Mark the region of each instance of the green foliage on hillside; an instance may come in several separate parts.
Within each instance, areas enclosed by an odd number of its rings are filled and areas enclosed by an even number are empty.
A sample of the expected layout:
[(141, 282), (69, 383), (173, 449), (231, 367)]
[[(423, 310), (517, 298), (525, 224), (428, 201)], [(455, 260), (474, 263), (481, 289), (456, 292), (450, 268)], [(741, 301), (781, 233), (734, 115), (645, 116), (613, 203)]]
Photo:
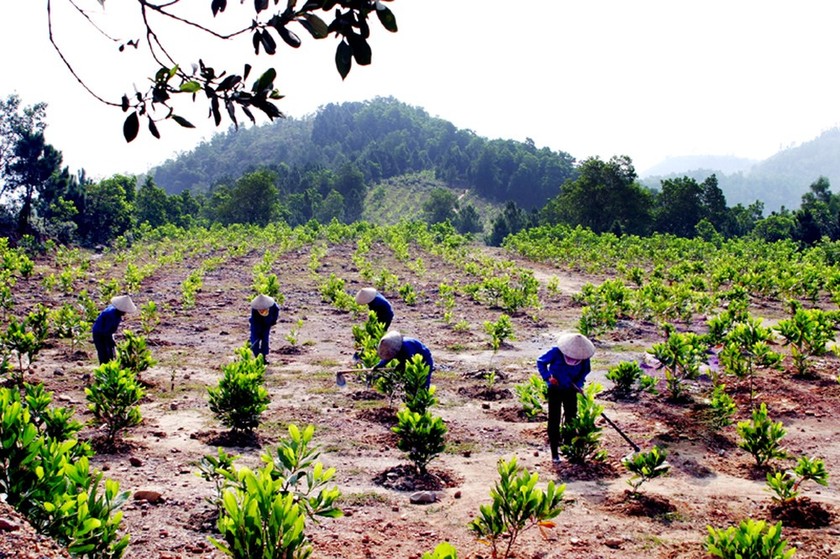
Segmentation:
[(330, 190), (323, 180), (324, 173), (335, 173), (348, 164), (361, 172), (366, 184), (370, 185), (397, 176), (425, 171), (433, 172), (436, 178), (453, 187), (474, 189), (481, 196), (499, 202), (512, 201), (528, 209), (542, 206), (564, 181), (575, 176), (574, 158), (569, 154), (536, 147), (532, 141), (490, 140), (475, 135), (472, 131), (458, 129), (448, 121), (431, 117), (423, 109), (407, 105), (392, 98), (378, 98), (371, 101), (326, 105), (315, 114), (299, 120), (289, 118), (269, 125), (236, 131), (231, 130), (164, 164), (152, 172), (155, 182), (171, 194), (183, 191), (204, 192), (221, 183), (228, 183), (246, 173), (264, 167), (279, 173), (281, 191), (288, 194), (305, 193), (314, 189), (323, 198), (328, 198)]
[(836, 157), (840, 149), (840, 128), (832, 128), (809, 142), (782, 150), (766, 160), (754, 164), (748, 169), (735, 172), (705, 165), (700, 168), (689, 166), (683, 171), (657, 176), (646, 176), (642, 183), (655, 189), (662, 180), (687, 176), (700, 181), (713, 174), (717, 176), (720, 187), (731, 204), (748, 205), (759, 199), (768, 211), (778, 211), (783, 207), (790, 209), (798, 208), (801, 197), (807, 193), (810, 185), (820, 177), (825, 177), (834, 184), (840, 183), (840, 160)]
[[(421, 209), (430, 199), (435, 189), (448, 188), (444, 182), (435, 178), (431, 172), (422, 172), (391, 178), (373, 186), (368, 192), (362, 213), (362, 219), (378, 225), (393, 225), (402, 220), (418, 218)], [(470, 206), (474, 208), (483, 224), (490, 224), (501, 211), (501, 206), (486, 200), (468, 189), (450, 189), (457, 200), (459, 210)]]

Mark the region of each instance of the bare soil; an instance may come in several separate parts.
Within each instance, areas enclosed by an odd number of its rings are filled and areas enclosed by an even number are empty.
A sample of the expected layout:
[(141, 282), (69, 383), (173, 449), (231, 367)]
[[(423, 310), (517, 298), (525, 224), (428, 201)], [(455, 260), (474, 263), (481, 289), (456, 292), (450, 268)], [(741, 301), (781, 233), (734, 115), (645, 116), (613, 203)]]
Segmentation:
[[(350, 367), (353, 351), (352, 325), (362, 321), (323, 302), (318, 287), (332, 272), (346, 280), (348, 293), (366, 286), (351, 261), (354, 245), (331, 246), (315, 276), (309, 269), (309, 251), (288, 252), (274, 265), (286, 300), (272, 335), (267, 382), (272, 401), (254, 440), (232, 440), (208, 409), (206, 388), (218, 384), (222, 366), (246, 340), (252, 268), (262, 257), (262, 251), (233, 259), (206, 275), (194, 310), (181, 309), (180, 284), (201, 261), (192, 259), (164, 267), (146, 280), (134, 298), (138, 306), (152, 299), (163, 307), (161, 324), (147, 338), (158, 365), (142, 375), (149, 391), (141, 406), (143, 424), (129, 432), (121, 449), (96, 455), (92, 462), (129, 491), (159, 491), (161, 498), (153, 502), (134, 500), (125, 507), (124, 527), (131, 535), (128, 557), (157, 559), (222, 558), (207, 540), (214, 532), (213, 509), (206, 501), (213, 489), (196, 475), (196, 461), (220, 445), (240, 444), (226, 449), (240, 455), (238, 465), (259, 466), (259, 455), (285, 436), (288, 424), (314, 424), (324, 464), (336, 468), (345, 516), (307, 526), (318, 558), (402, 557), (416, 559), (442, 541), (452, 541), (462, 558), (490, 557), (489, 548), (475, 541), (465, 526), (490, 499), (498, 459), (516, 456), (520, 464), (547, 479), (566, 484), (566, 508), (544, 537), (535, 529), (524, 533), (515, 553), (521, 558), (654, 558), (681, 559), (705, 557), (706, 526), (726, 527), (749, 517), (785, 523), (783, 533), (802, 559), (836, 557), (840, 554), (839, 495), (836, 479), (840, 472), (840, 389), (837, 358), (822, 358), (815, 378), (796, 380), (789, 371), (761, 371), (757, 397), (786, 428), (785, 446), (791, 454), (821, 457), (832, 477), (828, 488), (805, 482), (800, 510), (777, 510), (763, 481), (767, 471), (754, 468), (752, 458), (737, 447), (734, 425), (714, 434), (702, 422), (704, 382), (691, 386), (689, 401), (675, 405), (661, 396), (642, 395), (637, 401), (612, 398), (608, 390), (600, 396), (606, 415), (645, 450), (656, 444), (667, 449), (671, 475), (643, 485), (639, 498), (631, 496), (620, 460), (632, 449), (605, 423), (601, 441), (609, 457), (602, 463), (581, 466), (564, 462), (554, 468), (547, 451), (544, 421), (526, 421), (511, 389), (535, 372), (535, 361), (563, 330), (574, 329), (581, 312), (570, 297), (587, 281), (600, 282), (604, 277), (586, 277), (524, 261), (501, 251), (485, 250), (533, 269), (543, 284), (554, 275), (560, 280), (561, 293), (540, 292), (544, 308), (512, 316), (516, 337), (493, 354), (482, 322), (497, 319), (502, 311), (459, 297), (454, 321), (466, 320), (467, 329), (456, 329), (442, 320), (443, 310), (436, 305), (438, 284), (476, 281), (431, 254), (421, 253), (427, 271), (420, 277), (395, 259), (387, 247), (375, 245), (369, 259), (413, 285), (420, 298), (415, 306), (404, 305), (395, 293), (386, 293), (397, 312), (392, 326), (430, 346), (438, 368), (433, 377), (440, 403), (434, 411), (447, 422), (449, 450), (431, 463), (426, 478), (411, 475), (406, 456), (396, 448), (394, 410), (351, 375), (344, 390), (335, 386), (334, 371)], [(38, 355), (30, 380), (40, 380), (55, 393), (55, 404), (75, 407), (79, 420), (88, 420), (84, 389), (96, 364), (92, 343), (75, 353), (58, 341)], [(610, 388), (606, 369), (624, 360), (642, 360), (645, 350), (662, 338), (652, 325), (627, 322), (597, 340), (591, 380)], [(35, 277), (19, 282), (15, 293), (22, 309), (41, 301), (52, 307), (74, 298), (43, 290), (40, 280), (54, 269), (47, 260), (37, 262)], [(729, 379), (739, 406), (738, 420), (749, 419), (748, 389)], [(440, 500), (428, 505), (410, 505), (410, 492), (421, 489), (436, 490)], [(93, 273), (76, 287), (95, 293), (104, 273)], [(284, 338), (300, 317), (305, 321), (294, 346)], [(105, 268), (104, 277), (122, 278), (125, 263)], [(138, 318), (129, 316), (122, 327), (139, 330)], [(703, 316), (682, 327), (702, 328)], [(774, 462), (777, 468), (793, 466), (792, 459)], [(82, 436), (94, 440), (97, 432), (87, 427)], [(499, 372), (491, 387), (486, 371)], [(752, 312), (760, 317), (768, 309), (756, 307)]]

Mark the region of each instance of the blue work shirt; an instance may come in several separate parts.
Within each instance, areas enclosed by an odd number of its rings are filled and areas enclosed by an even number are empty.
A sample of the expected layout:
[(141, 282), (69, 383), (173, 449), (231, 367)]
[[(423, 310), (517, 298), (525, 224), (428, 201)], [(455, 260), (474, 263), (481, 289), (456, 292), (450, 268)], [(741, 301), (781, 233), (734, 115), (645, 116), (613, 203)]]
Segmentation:
[(377, 293), (375, 297), (368, 305), (369, 309), (375, 313), (379, 322), (389, 324), (392, 320), (394, 315), (393, 310), (391, 305), (381, 294)]
[[(582, 360), (576, 365), (567, 365), (563, 354), (558, 347), (553, 347), (537, 359), (537, 367), (540, 374), (545, 381), (549, 384), (549, 388), (569, 389), (575, 386), (582, 388), (587, 375), (590, 373), (591, 369), (590, 359)], [(558, 382), (557, 386), (549, 383), (550, 377), (554, 377)]]
[[(418, 340), (410, 337), (403, 337), (402, 344), (400, 350), (394, 358), (399, 362), (397, 368), (404, 368), (406, 362), (410, 361), (414, 355), (421, 354), (423, 361), (429, 368), (429, 373), (430, 377), (434, 366), (432, 355), (428, 347)], [(390, 360), (382, 359), (373, 369), (385, 367)]]
[(92, 334), (95, 336), (111, 336), (116, 332), (118, 328), (124, 313), (115, 308), (113, 305), (108, 305), (99, 315), (93, 324), (92, 329)]
[(251, 316), (249, 320), (250, 324), (251, 332), (257, 334), (265, 333), (269, 331), (271, 327), (277, 323), (279, 316), (279, 307), (276, 303), (268, 309), (269, 313), (265, 316), (261, 315), (256, 309), (252, 309)]

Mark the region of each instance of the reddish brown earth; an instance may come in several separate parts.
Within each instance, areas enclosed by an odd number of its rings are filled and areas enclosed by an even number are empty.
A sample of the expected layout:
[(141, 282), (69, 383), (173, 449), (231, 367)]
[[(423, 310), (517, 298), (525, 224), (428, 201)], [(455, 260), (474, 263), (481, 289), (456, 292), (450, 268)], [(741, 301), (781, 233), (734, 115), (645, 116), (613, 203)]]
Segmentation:
[[(561, 331), (574, 328), (581, 311), (570, 298), (586, 281), (602, 281), (522, 261), (544, 284), (552, 275), (560, 278), (561, 294), (540, 293), (544, 308), (513, 316), (516, 337), (493, 356), (482, 322), (497, 319), (501, 311), (459, 297), (454, 320), (467, 320), (468, 331), (456, 331), (442, 321), (443, 310), (435, 304), (439, 283), (475, 281), (433, 255), (421, 253), (427, 271), (420, 277), (395, 260), (390, 250), (377, 244), (370, 255), (375, 269), (384, 266), (417, 289), (419, 302), (410, 307), (388, 292), (397, 312), (393, 327), (424, 342), (433, 352), (438, 368), (434, 376), (440, 402), (434, 411), (448, 423), (449, 450), (429, 465), (441, 485), (439, 502), (428, 505), (409, 504), (411, 479), (401, 474), (408, 460), (396, 448), (392, 414), (352, 378), (345, 389), (335, 387), (333, 371), (350, 366), (353, 347), (351, 327), (362, 320), (322, 302), (318, 287), (332, 272), (346, 280), (348, 293), (365, 286), (350, 259), (355, 246), (332, 246), (315, 276), (308, 268), (309, 250), (284, 254), (275, 265), (285, 299), (279, 324), (274, 328), (267, 383), (272, 400), (258, 433), (260, 446), (226, 449), (241, 455), (238, 465), (258, 466), (260, 454), (285, 435), (288, 423), (314, 424), (324, 464), (336, 468), (345, 516), (308, 526), (316, 558), (417, 557), (446, 539), (454, 544), (461, 558), (489, 557), (489, 548), (475, 541), (466, 526), (489, 497), (499, 458), (517, 457), (521, 465), (539, 473), (540, 479), (566, 483), (566, 506), (545, 538), (535, 529), (524, 533), (515, 553), (521, 558), (703, 558), (706, 526), (725, 527), (747, 518), (774, 520), (772, 497), (751, 457), (737, 447), (734, 425), (712, 434), (701, 422), (703, 383), (693, 387), (691, 403), (671, 404), (662, 396), (643, 395), (638, 401), (615, 400), (606, 391), (599, 397), (607, 415), (645, 450), (655, 444), (667, 449), (671, 475), (642, 485), (642, 499), (628, 499), (628, 474), (619, 461), (632, 449), (605, 424), (602, 441), (609, 458), (599, 465), (552, 467), (547, 451), (544, 423), (523, 421), (511, 388), (535, 372), (534, 362)], [(205, 275), (196, 310), (181, 310), (180, 283), (201, 261), (190, 260), (158, 270), (133, 297), (138, 305), (153, 300), (164, 307), (162, 323), (147, 337), (158, 365), (142, 376), (151, 385), (141, 407), (144, 423), (128, 433), (123, 452), (97, 455), (92, 462), (130, 491), (153, 490), (163, 495), (157, 503), (133, 501), (125, 509), (124, 527), (131, 535), (128, 557), (161, 559), (222, 557), (207, 541), (214, 534), (209, 484), (197, 476), (196, 460), (216, 450), (210, 443), (225, 431), (208, 409), (206, 388), (217, 384), (222, 366), (246, 339), (252, 267), (263, 255), (254, 250)], [(787, 523), (826, 513), (829, 525), (817, 528), (785, 526), (783, 533), (802, 559), (840, 557), (839, 492), (840, 461), (838, 359), (823, 358), (816, 378), (798, 381), (788, 372), (761, 372), (758, 399), (767, 403), (772, 418), (783, 422), (788, 432), (783, 442), (792, 455), (822, 457), (831, 476), (829, 488), (804, 483), (805, 504)], [(91, 343), (74, 355), (62, 341), (40, 353), (31, 376), (55, 392), (55, 403), (76, 408), (80, 421), (89, 419), (83, 390), (96, 363)], [(642, 360), (645, 350), (662, 339), (651, 324), (622, 323), (618, 329), (597, 339), (591, 379), (609, 388), (605, 370), (623, 360)], [(53, 307), (71, 298), (42, 290), (40, 279), (52, 269), (46, 259), (37, 263), (35, 277), (17, 284), (18, 307), (27, 308), (38, 299)], [(95, 292), (101, 276), (121, 278), (125, 264), (109, 264), (108, 256), (78, 288)], [(730, 379), (739, 407), (738, 421), (749, 418), (747, 388)], [(782, 305), (768, 303), (752, 312), (770, 319), (782, 316)], [(294, 347), (284, 337), (299, 318), (305, 320)], [(489, 394), (482, 372), (492, 368), (500, 373)], [(124, 321), (124, 327), (140, 330), (137, 317)], [(774, 463), (779, 467), (793, 466), (793, 459)], [(90, 427), (82, 436), (96, 435)]]

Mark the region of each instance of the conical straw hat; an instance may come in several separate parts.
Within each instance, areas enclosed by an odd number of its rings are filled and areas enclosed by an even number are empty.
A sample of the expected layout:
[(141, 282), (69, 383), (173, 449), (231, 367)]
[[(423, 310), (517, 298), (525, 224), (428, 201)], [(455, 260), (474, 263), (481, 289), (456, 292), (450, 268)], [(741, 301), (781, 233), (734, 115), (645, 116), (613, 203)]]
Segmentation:
[(380, 358), (388, 360), (395, 358), (401, 349), (403, 338), (402, 334), (396, 330), (392, 330), (385, 334), (379, 343), (377, 352)]
[(377, 294), (377, 290), (373, 288), (363, 288), (358, 291), (355, 297), (356, 303), (361, 305), (368, 304), (375, 298)]
[(557, 346), (564, 355), (572, 359), (584, 360), (592, 357), (595, 352), (595, 346), (588, 338), (579, 333), (566, 333), (559, 336), (557, 342)]
[(115, 296), (110, 300), (110, 304), (120, 311), (126, 313), (131, 314), (137, 312), (137, 308), (130, 297), (131, 296), (125, 295)]
[(270, 308), (275, 304), (275, 300), (267, 295), (261, 294), (254, 298), (251, 302), (251, 308), (257, 310), (265, 310)]

